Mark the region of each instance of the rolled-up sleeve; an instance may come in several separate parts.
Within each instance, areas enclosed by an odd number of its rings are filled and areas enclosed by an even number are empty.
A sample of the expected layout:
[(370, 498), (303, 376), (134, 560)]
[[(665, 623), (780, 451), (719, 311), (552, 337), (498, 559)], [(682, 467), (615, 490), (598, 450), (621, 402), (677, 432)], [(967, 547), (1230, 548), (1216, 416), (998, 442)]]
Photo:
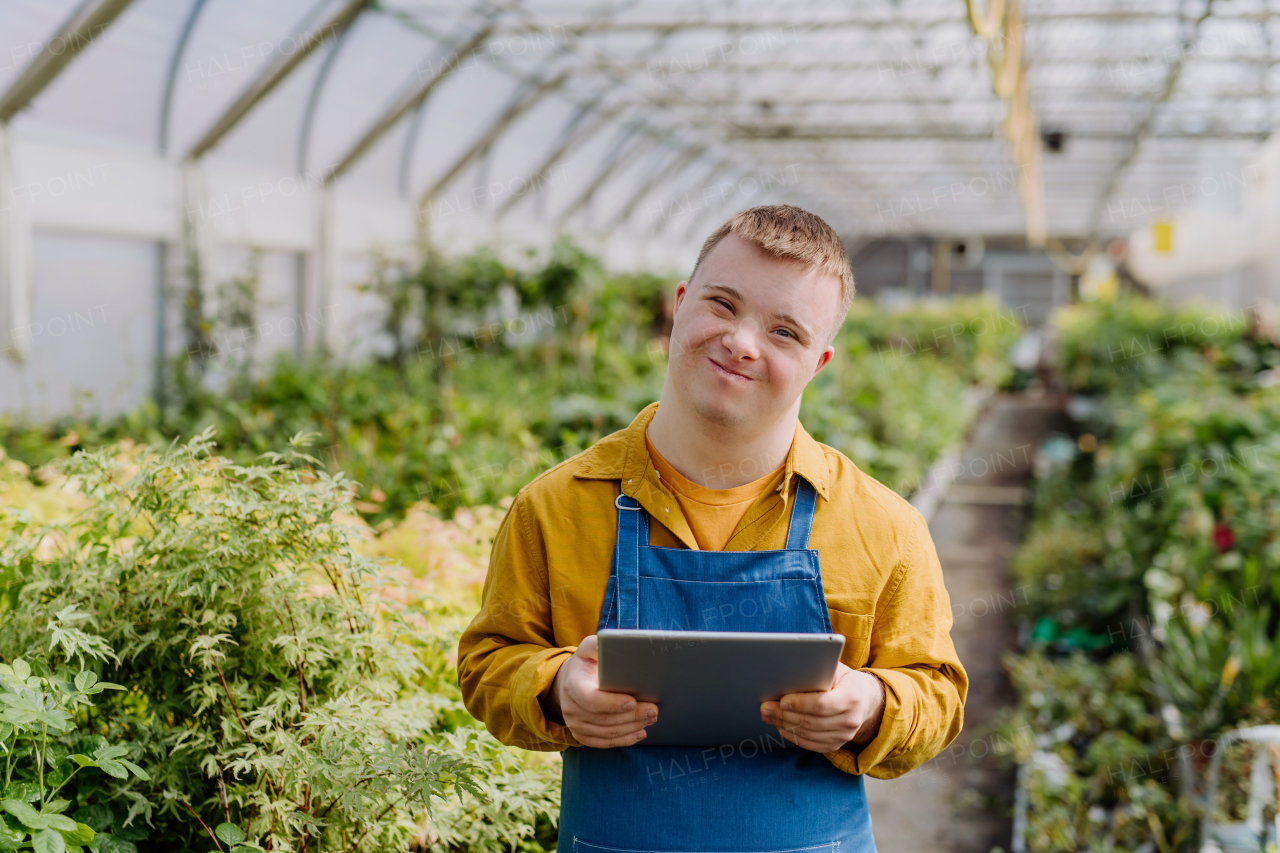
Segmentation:
[(937, 553), (923, 518), (911, 511), (896, 570), (876, 608), (868, 665), (861, 669), (879, 677), (885, 685), (885, 709), (877, 737), (856, 751), (844, 749), (827, 754), (834, 765), (849, 773), (864, 773), (879, 779), (894, 779), (938, 754), (961, 732), (968, 680), (951, 640), (952, 611)]
[(508, 511), (495, 538), (479, 611), (459, 640), (458, 676), (465, 708), (501, 742), (531, 750), (549, 751), (580, 745), (566, 727), (544, 717), (541, 700), (549, 690), (562, 663), (577, 649), (555, 646), (545, 549), (524, 496), (518, 496)]

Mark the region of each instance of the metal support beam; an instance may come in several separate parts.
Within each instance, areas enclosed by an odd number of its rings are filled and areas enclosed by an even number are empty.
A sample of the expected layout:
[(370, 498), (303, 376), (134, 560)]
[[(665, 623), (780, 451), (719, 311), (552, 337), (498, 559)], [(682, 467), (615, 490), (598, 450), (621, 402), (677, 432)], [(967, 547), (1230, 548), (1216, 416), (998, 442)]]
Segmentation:
[[(581, 107), (566, 125), (557, 144), (532, 173), (534, 175), (547, 175), (562, 159), (594, 136), (622, 111), (618, 108), (597, 112), (592, 112), (597, 101)], [(536, 190), (510, 198), (499, 207), (496, 215), (500, 218), (527, 196), (536, 194)]]
[[(874, 128), (859, 125), (781, 126), (752, 126), (740, 125), (737, 131), (729, 134), (729, 138), (776, 143), (838, 140), (836, 141), (875, 142), (879, 141), (933, 143), (940, 142), (991, 144), (993, 138), (990, 131), (960, 127), (935, 126), (927, 129), (914, 129), (910, 126)], [(1145, 138), (1168, 140), (1211, 141), (1222, 140), (1250, 140), (1263, 141), (1269, 137), (1271, 131), (1264, 129), (1249, 131), (1222, 131), (1212, 130), (1201, 133), (1181, 130), (1156, 131), (1152, 128)], [(1134, 134), (1122, 131), (1079, 129), (1073, 128), (1069, 133), (1069, 140), (1131, 141)]]
[[(623, 112), (626, 104), (617, 104), (606, 110), (596, 111), (608, 95), (623, 84), (624, 80), (615, 80), (600, 89), (589, 103), (581, 105), (562, 131), (559, 141), (538, 169), (534, 170), (533, 175), (546, 175), (565, 156), (592, 137), (610, 121)], [(500, 219), (525, 197), (539, 195), (542, 186), (541, 181), (531, 192), (510, 198), (498, 210), (496, 216)], [(659, 35), (637, 58), (644, 59), (656, 54), (669, 40), (674, 33), (668, 32)], [(583, 124), (590, 114), (592, 120)]]
[(80, 4), (54, 35), (43, 42), (43, 48), (0, 96), (0, 197), (13, 202), (0, 215), (0, 351), (16, 362), (23, 361), (30, 349), (31, 308), (34, 286), (32, 264), (34, 235), (26, 204), (17, 197), (18, 180), (13, 162), (12, 139), (8, 126), (9, 121), (29, 104), (70, 65), (73, 59), (92, 43), (131, 4), (132, 0), (89, 0)]
[[(703, 188), (710, 186), (713, 181), (732, 167), (732, 160), (725, 158), (712, 167), (700, 180)], [(680, 215), (668, 213), (657, 224), (653, 230), (655, 236), (662, 234)], [(686, 192), (685, 199), (686, 207), (684, 212), (692, 212), (693, 208)], [(672, 211), (677, 210), (677, 206), (673, 204)]]
[(297, 148), (297, 173), (303, 175), (307, 174), (314, 123), (321, 99), (333, 69), (351, 32), (348, 28), (333, 41), (332, 45), (321, 61), (312, 82), (306, 101), (303, 117), (300, 124)]
[(608, 225), (605, 230), (611, 231), (621, 226), (627, 221), (643, 199), (669, 179), (676, 176), (695, 163), (699, 157), (706, 153), (704, 149), (689, 149), (683, 152), (679, 152), (664, 166), (655, 173), (646, 176), (642, 179), (640, 187)]
[(19, 200), (17, 190), (18, 184), (14, 172), (10, 133), (7, 125), (0, 122), (0, 198), (9, 201), (8, 206), (0, 210), (0, 352), (16, 363), (23, 361), (29, 352), (31, 341), (31, 256), (33, 252), (33, 234), (25, 200)]
[[(6, 123), (23, 109), (59, 75), (81, 51), (89, 45), (131, 4), (133, 0), (96, 0), (81, 4), (72, 15), (52, 37), (44, 42), (44, 48), (40, 51), (0, 98), (0, 123)], [(62, 48), (55, 52), (55, 44)]]
[[(1191, 23), (1190, 32), (1185, 38), (1179, 31), (1178, 50), (1173, 61), (1169, 65), (1161, 90), (1148, 104), (1144, 114), (1140, 117), (1132, 134), (1126, 141), (1125, 151), (1117, 162), (1095, 204), (1089, 224), (1090, 242), (1096, 241), (1100, 235), (1107, 203), (1118, 187), (1120, 180), (1139, 152), (1146, 139), (1154, 135), (1154, 122), (1161, 106), (1169, 100), (1176, 88), (1188, 57), (1199, 42), (1200, 33), (1205, 22), (1213, 14), (1214, 0), (1206, 0), (1202, 13)], [(1188, 44), (1192, 50), (1187, 49)]]
[(501, 115), (493, 121), (469, 149), (453, 162), (449, 168), (420, 196), (419, 209), (426, 209), (439, 192), (462, 173), (477, 157), (488, 151), (502, 133), (521, 116), (548, 94), (564, 85), (571, 73), (566, 69), (551, 78), (528, 84), (517, 92)]
[[(650, 146), (658, 141), (654, 138), (638, 134), (634, 130), (624, 136), (614, 148), (603, 166), (586, 188), (557, 218), (557, 228), (561, 227), (575, 214), (589, 203), (598, 191), (617, 170), (630, 162)], [(634, 143), (628, 144), (634, 138)]]
[(1045, 246), (1047, 235), (1044, 183), (1042, 169), (1042, 146), (1038, 116), (1031, 103), (1028, 64), (1025, 48), (1026, 28), (1018, 0), (988, 4), (985, 14), (979, 14), (974, 0), (966, 0), (969, 21), (975, 35), (985, 39), (994, 92), (1005, 104), (1003, 133), (1011, 148), (1016, 170), (1016, 180), (1022, 204), (1028, 244), (1037, 248)]
[[(838, 18), (813, 17), (807, 20), (791, 18), (745, 18), (657, 19), (620, 21), (544, 20), (522, 24), (514, 23), (502, 28), (500, 35), (531, 34), (540, 33), (549, 38), (554, 34), (568, 33), (575, 36), (637, 32), (687, 32), (702, 31), (739, 33), (774, 30), (778, 37), (796, 30), (826, 32), (842, 30), (874, 31), (892, 29), (915, 31), (956, 26), (964, 19), (947, 11), (948, 7), (943, 4), (941, 15), (908, 19), (886, 16), (862, 16)], [(1163, 10), (1168, 7), (1153, 5), (1150, 10), (1060, 9), (1021, 16), (1026, 23), (1038, 25), (1046, 24), (1091, 22), (1105, 24), (1166, 21), (1177, 15)], [(1247, 9), (1220, 17), (1224, 20), (1257, 23), (1268, 21), (1272, 13), (1261, 9), (1255, 11)]]
[(458, 66), (461, 57), (475, 48), (492, 32), (493, 26), (489, 25), (477, 30), (472, 36), (453, 50), (445, 60), (434, 66), (440, 70), (423, 81), (420, 75), (416, 85), (410, 85), (346, 152), (324, 176), (326, 182), (335, 181), (347, 173), (372, 146), (405, 116), (425, 101), (440, 83), (447, 79)]
[[(409, 85), (371, 125), (324, 176), (320, 200), (316, 256), (318, 300), (322, 312), (328, 309), (338, 290), (338, 269), (340, 260), (336, 239), (336, 201), (334, 195), (334, 183), (345, 174), (392, 128), (409, 113), (420, 108), (435, 89), (459, 67), (461, 58), (474, 49), (493, 32), (493, 23), (481, 27), (468, 39), (453, 46), (444, 61), (431, 64), (437, 71), (425, 79), (419, 78), (416, 85)], [(334, 341), (326, 323), (321, 323), (316, 346), (322, 351), (330, 350)]]
[(287, 78), (289, 74), (329, 38), (335, 38), (353, 24), (358, 17), (374, 0), (349, 0), (346, 4), (326, 22), (315, 30), (295, 33), (298, 49), (286, 56), (281, 54), (258, 74), (197, 142), (187, 152), (186, 159), (197, 160), (219, 143), (254, 107)]
[[(336, 212), (334, 202), (334, 186), (326, 183), (321, 189), (319, 210), (317, 258), (318, 264), (318, 306), (322, 319), (325, 311), (331, 311), (331, 316), (338, 316), (330, 307), (337, 292), (337, 278), (340, 259), (337, 245), (336, 226)], [(328, 322), (321, 322), (314, 345), (322, 352), (330, 351), (334, 342), (333, 335)]]
[(193, 0), (183, 24), (171, 55), (162, 96), (159, 120), (158, 150), (162, 156), (168, 153), (170, 126), (173, 99), (176, 88), (177, 74), (194, 28), (207, 0)]
[[(641, 105), (649, 110), (665, 111), (677, 117), (681, 124), (681, 130), (690, 130), (703, 140), (702, 144), (711, 147), (717, 146), (732, 128), (732, 123), (714, 115), (700, 114), (696, 118), (682, 114), (672, 108), (672, 100), (686, 100), (677, 92), (665, 93), (661, 96), (652, 94), (645, 95), (632, 88), (633, 93), (640, 94)], [(612, 79), (615, 85), (620, 86), (628, 84), (632, 75), (631, 70), (619, 66), (615, 56), (617, 54), (586, 43), (587, 50), (581, 50), (587, 40), (575, 38), (567, 40), (570, 50), (585, 55), (586, 67), (595, 72), (601, 73)], [(520, 5), (526, 25), (545, 28), (529, 11), (527, 6)], [(660, 30), (665, 36), (677, 31), (684, 33), (682, 26)], [(803, 198), (806, 194), (801, 189), (797, 194)], [(593, 22), (577, 22), (588, 25)], [(582, 34), (574, 31), (575, 37)]]

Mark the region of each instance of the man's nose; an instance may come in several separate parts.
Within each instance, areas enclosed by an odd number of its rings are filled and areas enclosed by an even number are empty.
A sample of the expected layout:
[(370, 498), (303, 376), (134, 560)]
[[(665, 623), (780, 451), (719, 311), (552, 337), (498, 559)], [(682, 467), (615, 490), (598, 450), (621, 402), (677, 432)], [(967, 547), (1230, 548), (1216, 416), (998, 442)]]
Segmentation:
[(743, 319), (733, 324), (726, 332), (722, 339), (723, 344), (732, 354), (736, 358), (754, 359), (759, 357), (760, 344), (758, 337), (760, 330), (759, 324), (749, 319)]

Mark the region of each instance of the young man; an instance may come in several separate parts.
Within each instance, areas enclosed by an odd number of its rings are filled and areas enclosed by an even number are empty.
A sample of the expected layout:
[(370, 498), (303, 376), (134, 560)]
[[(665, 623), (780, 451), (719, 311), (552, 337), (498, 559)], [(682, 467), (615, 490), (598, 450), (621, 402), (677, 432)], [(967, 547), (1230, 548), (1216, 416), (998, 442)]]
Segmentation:
[[(559, 850), (568, 853), (659, 851), (875, 851), (860, 774), (892, 779), (940, 752), (960, 731), (968, 681), (950, 639), (951, 610), (939, 563), (925, 523), (908, 503), (808, 434), (797, 420), (803, 389), (834, 355), (831, 344), (853, 298), (854, 278), (842, 243), (823, 219), (789, 204), (751, 208), (731, 218), (706, 240), (690, 279), (677, 285), (669, 363), (660, 402), (645, 408), (630, 425), (540, 476), (518, 494), (495, 540), (481, 609), (460, 640), (458, 671), (466, 707), (501, 741), (531, 749), (564, 750)], [(794, 694), (761, 705), (761, 714), (795, 749), (745, 744), (706, 749), (644, 746), (645, 730), (660, 714), (657, 706), (597, 688), (595, 633), (602, 627), (841, 633), (847, 638), (835, 681), (828, 692)]]

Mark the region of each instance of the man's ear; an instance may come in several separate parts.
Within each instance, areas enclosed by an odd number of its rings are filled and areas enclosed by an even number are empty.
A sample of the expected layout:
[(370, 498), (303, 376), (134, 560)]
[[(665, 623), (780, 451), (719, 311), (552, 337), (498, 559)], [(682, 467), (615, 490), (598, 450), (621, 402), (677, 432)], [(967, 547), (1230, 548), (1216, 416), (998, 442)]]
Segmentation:
[(673, 310), (673, 314), (678, 311), (681, 304), (688, 291), (688, 281), (681, 281), (677, 286)]
[(834, 347), (829, 345), (819, 357), (818, 362), (811, 379), (819, 373), (832, 360), (834, 353)]

